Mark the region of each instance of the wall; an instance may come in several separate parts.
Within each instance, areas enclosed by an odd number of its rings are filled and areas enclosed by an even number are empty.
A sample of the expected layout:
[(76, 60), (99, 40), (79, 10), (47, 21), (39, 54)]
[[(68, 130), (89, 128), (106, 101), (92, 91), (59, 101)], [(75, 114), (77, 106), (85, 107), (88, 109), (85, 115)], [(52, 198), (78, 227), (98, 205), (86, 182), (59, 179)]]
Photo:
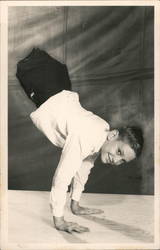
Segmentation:
[(83, 106), (99, 115), (110, 123), (112, 128), (120, 125), (137, 124), (144, 129), (145, 145), (143, 154), (140, 159), (120, 167), (106, 167), (97, 159), (96, 166), (92, 171), (91, 176), (86, 187), (87, 192), (153, 194), (154, 152), (154, 108), (153, 55), (153, 7), (97, 7), (9, 7), (9, 14), (9, 189), (27, 189), (46, 190), (50, 189), (51, 182), (60, 154), (60, 150), (55, 148), (33, 125), (28, 116), (35, 107), (26, 96), (15, 76), (17, 62), (28, 54), (34, 46), (44, 49), (52, 56), (67, 64), (74, 91), (78, 92)]

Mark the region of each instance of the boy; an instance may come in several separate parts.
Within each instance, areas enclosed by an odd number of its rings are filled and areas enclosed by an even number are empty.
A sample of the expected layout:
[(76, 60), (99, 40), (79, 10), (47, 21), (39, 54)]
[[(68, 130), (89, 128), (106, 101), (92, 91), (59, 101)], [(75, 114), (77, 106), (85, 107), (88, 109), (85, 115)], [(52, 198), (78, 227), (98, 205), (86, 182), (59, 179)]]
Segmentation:
[(80, 197), (88, 178), (90, 172), (99, 153), (103, 163), (114, 165), (119, 165), (124, 162), (128, 162), (140, 155), (143, 144), (143, 137), (140, 129), (130, 127), (112, 130), (110, 130), (109, 124), (98, 116), (87, 110), (82, 107), (79, 102), (79, 97), (77, 93), (64, 90), (59, 93), (51, 97), (36, 110), (30, 116), (33, 122), (40, 131), (42, 131), (53, 144), (63, 149), (59, 163), (54, 176), (50, 197), (50, 203), (53, 215), (53, 218), (56, 229), (69, 232), (85, 232), (89, 229), (81, 226), (76, 223), (68, 222), (65, 221), (63, 216), (67, 190), (68, 190), (68, 185), (72, 184), (71, 199), (71, 211), (77, 215), (99, 213), (104, 212), (100, 210), (85, 208), (79, 206)]

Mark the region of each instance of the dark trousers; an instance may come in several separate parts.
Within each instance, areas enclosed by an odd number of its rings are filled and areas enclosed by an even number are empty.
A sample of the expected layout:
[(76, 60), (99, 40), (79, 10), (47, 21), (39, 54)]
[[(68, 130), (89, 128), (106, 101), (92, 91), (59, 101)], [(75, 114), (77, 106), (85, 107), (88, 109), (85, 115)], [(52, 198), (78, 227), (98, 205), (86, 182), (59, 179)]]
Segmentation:
[(16, 75), (25, 91), (27, 95), (36, 105), (38, 107), (50, 97), (54, 95), (63, 90), (71, 90), (71, 82), (69, 77), (68, 70), (66, 65), (58, 61), (52, 57), (46, 52), (38, 48), (34, 48), (29, 55), (22, 60), (18, 62), (17, 67), (17, 71)]

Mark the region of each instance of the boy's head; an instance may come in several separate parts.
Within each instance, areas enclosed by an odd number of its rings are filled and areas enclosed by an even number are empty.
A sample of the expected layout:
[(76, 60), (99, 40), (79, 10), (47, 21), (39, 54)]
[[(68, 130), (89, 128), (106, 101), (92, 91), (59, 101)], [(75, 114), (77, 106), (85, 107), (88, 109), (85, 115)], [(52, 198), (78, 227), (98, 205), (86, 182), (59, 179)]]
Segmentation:
[(125, 162), (128, 162), (132, 160), (140, 155), (143, 147), (143, 136), (142, 131), (140, 128), (136, 127), (123, 127), (121, 128), (112, 130), (108, 132), (106, 140), (101, 149), (101, 159), (103, 163), (107, 163), (113, 165), (119, 165)]

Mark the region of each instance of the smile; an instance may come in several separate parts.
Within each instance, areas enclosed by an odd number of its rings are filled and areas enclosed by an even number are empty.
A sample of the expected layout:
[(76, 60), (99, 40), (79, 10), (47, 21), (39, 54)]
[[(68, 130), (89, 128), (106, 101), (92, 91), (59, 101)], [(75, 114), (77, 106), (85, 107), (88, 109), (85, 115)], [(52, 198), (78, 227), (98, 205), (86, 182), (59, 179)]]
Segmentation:
[(108, 152), (108, 161), (111, 165), (112, 164), (111, 157), (110, 159), (110, 154)]

